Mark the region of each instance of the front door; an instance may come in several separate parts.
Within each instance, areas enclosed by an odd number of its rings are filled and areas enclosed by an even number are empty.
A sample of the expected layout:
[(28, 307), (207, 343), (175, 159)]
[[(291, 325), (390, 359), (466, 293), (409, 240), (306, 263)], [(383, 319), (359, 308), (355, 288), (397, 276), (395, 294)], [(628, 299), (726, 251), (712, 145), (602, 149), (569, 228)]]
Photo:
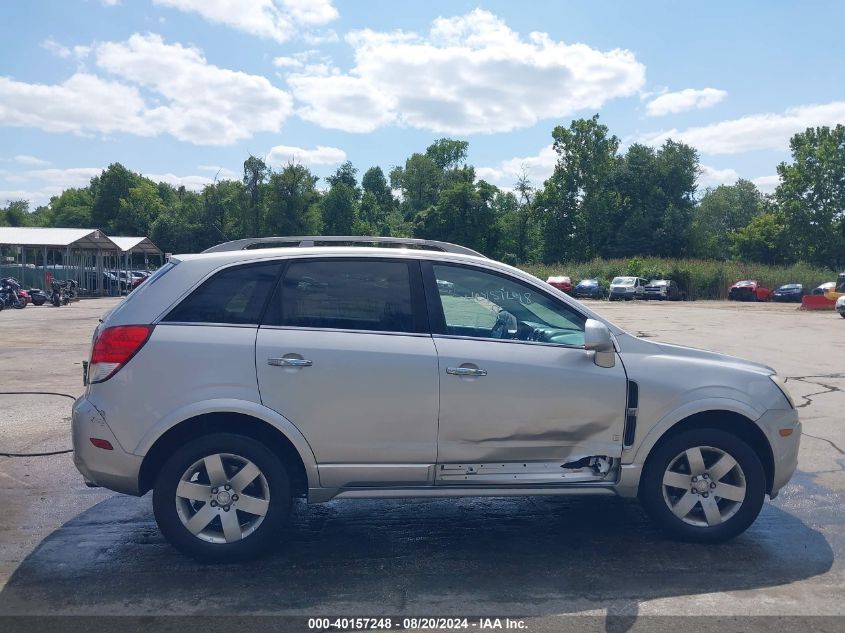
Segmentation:
[(286, 417), (302, 432), (314, 451), (323, 488), (431, 484), (436, 456), (438, 383), (436, 351), (427, 327), (418, 262), (382, 259), (294, 259), (287, 267), (256, 338), (256, 366), (262, 403)]
[(521, 280), (471, 266), (434, 263), (425, 267), (440, 371), (440, 407), (436, 483), (441, 484), (541, 484), (574, 483), (598, 479), (621, 453), (626, 401), (626, 376), (619, 358), (611, 368), (596, 366), (593, 353), (583, 349), (585, 316), (562, 301)]

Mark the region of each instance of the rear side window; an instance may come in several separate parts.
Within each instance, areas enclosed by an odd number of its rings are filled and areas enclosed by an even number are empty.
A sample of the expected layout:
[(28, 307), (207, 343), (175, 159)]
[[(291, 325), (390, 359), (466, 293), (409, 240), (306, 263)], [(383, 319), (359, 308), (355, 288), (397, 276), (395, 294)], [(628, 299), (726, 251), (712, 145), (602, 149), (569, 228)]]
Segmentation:
[(228, 268), (216, 274), (206, 281), (167, 315), (163, 321), (167, 322), (213, 323), (257, 325), (260, 321), (262, 311), (277, 279), (281, 263), (272, 262)]
[(307, 260), (290, 262), (264, 321), (268, 325), (391, 332), (417, 332), (412, 304), (411, 275), (408, 263), (391, 261), (345, 260)]

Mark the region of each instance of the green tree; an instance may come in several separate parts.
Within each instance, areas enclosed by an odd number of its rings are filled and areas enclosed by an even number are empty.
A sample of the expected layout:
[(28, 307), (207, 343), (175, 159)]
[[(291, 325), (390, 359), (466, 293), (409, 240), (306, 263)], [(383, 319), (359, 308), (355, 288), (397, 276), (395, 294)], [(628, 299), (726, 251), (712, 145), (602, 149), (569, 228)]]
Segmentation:
[(322, 222), (320, 212), (320, 195), (316, 188), (318, 177), (314, 175), (305, 166), (295, 163), (289, 163), (279, 171), (271, 174), (266, 188), (267, 202), (267, 210), (266, 227), (269, 234), (282, 236), (319, 234), (322, 228)]
[(252, 221), (252, 227), (253, 235), (257, 236), (261, 235), (262, 221), (262, 196), (263, 186), (266, 180), (269, 171), (265, 162), (261, 159), (250, 155), (243, 165), (243, 183), (246, 191), (249, 211)]
[(734, 254), (741, 260), (771, 264), (781, 264), (789, 262), (792, 258), (789, 240), (790, 231), (787, 219), (780, 210), (770, 210), (754, 217), (747, 226), (732, 232), (731, 241)]
[(129, 235), (144, 236), (150, 234), (150, 228), (164, 209), (164, 205), (159, 195), (159, 190), (156, 184), (145, 178), (139, 178), (136, 186), (129, 189), (126, 196), (119, 200), (118, 209), (110, 224), (111, 230), (116, 235)]
[(96, 178), (91, 181), (94, 191), (94, 198), (91, 213), (91, 220), (94, 228), (99, 228), (108, 233), (116, 234), (114, 223), (120, 209), (120, 201), (128, 197), (130, 189), (137, 186), (140, 177), (119, 163), (112, 163)]
[(443, 176), (443, 171), (432, 159), (424, 154), (414, 153), (406, 161), (404, 167), (395, 167), (390, 174), (392, 188), (401, 190), (405, 217), (409, 218), (435, 204), (438, 196)]
[(431, 144), (426, 150), (425, 155), (433, 161), (440, 169), (444, 171), (457, 168), (464, 164), (466, 160), (468, 149), (468, 142), (464, 141), (460, 141), (448, 138), (442, 138)]
[(775, 192), (775, 197), (784, 215), (796, 248), (800, 258), (816, 264), (831, 266), (839, 266), (845, 263), (845, 126), (840, 124), (832, 128), (826, 127), (810, 128), (792, 137), (790, 144), (793, 162), (780, 164), (777, 169), (781, 181)]
[(536, 208), (543, 221), (543, 256), (545, 261), (560, 261), (565, 258), (587, 259), (605, 250), (610, 223), (609, 211), (613, 203), (612, 191), (609, 187), (620, 139), (609, 133), (608, 127), (600, 123), (596, 114), (593, 118), (574, 120), (568, 127), (558, 126), (553, 130), (554, 148), (559, 157), (554, 171), (537, 200)]
[(9, 202), (5, 208), (0, 209), (0, 226), (20, 227), (29, 225), (29, 202), (25, 200), (14, 200)]
[(323, 197), (321, 203), (323, 226), (323, 231), (329, 235), (351, 235), (356, 222), (356, 197), (355, 189), (346, 182), (338, 179)]
[(734, 185), (721, 185), (707, 191), (701, 199), (694, 214), (691, 230), (692, 249), (695, 256), (699, 257), (725, 260), (731, 256), (731, 244), (734, 233), (748, 225), (753, 219), (763, 211), (763, 197), (755, 184), (748, 180), (740, 179)]
[(357, 176), (357, 170), (350, 161), (346, 161), (338, 167), (334, 174), (325, 178), (331, 188), (340, 183), (347, 185), (355, 194), (357, 198), (360, 192), (358, 187)]

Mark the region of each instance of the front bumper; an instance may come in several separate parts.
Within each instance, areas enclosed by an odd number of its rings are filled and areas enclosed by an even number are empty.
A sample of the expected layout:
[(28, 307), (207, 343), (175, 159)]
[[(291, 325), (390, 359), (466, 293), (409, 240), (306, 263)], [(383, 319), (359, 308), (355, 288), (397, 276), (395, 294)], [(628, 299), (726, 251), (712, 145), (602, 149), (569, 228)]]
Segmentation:
[[(74, 464), (89, 484), (100, 486), (123, 493), (135, 495), (139, 494), (139, 475), (143, 457), (124, 452), (101, 413), (86, 397), (82, 396), (74, 402), (72, 413), (72, 432)], [(97, 447), (92, 444), (90, 438), (95, 438), (108, 441), (113, 448), (109, 450)]]
[[(770, 496), (774, 499), (778, 492), (791, 478), (797, 467), (802, 427), (796, 409), (781, 410), (777, 409), (770, 409), (755, 422), (766, 435), (772, 450), (774, 471)], [(792, 434), (784, 438), (780, 434), (781, 429), (792, 429)]]

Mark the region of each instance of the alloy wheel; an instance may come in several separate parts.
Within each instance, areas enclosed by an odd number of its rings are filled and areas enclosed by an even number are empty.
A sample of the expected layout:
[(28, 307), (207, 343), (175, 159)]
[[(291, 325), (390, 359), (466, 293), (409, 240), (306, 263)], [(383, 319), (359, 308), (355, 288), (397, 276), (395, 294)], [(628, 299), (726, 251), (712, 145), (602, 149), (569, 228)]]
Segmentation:
[(198, 460), (185, 471), (177, 485), (175, 502), (178, 516), (187, 530), (203, 541), (216, 544), (237, 542), (246, 538), (261, 525), (269, 509), (270, 492), (266, 477), (254, 463), (244, 457), (227, 453), (215, 453)]
[(671, 460), (663, 476), (662, 483), (663, 498), (672, 513), (686, 524), (698, 527), (712, 527), (726, 522), (738, 512), (746, 497), (746, 478), (738, 462), (724, 450), (708, 446), (698, 446), (686, 450)]

